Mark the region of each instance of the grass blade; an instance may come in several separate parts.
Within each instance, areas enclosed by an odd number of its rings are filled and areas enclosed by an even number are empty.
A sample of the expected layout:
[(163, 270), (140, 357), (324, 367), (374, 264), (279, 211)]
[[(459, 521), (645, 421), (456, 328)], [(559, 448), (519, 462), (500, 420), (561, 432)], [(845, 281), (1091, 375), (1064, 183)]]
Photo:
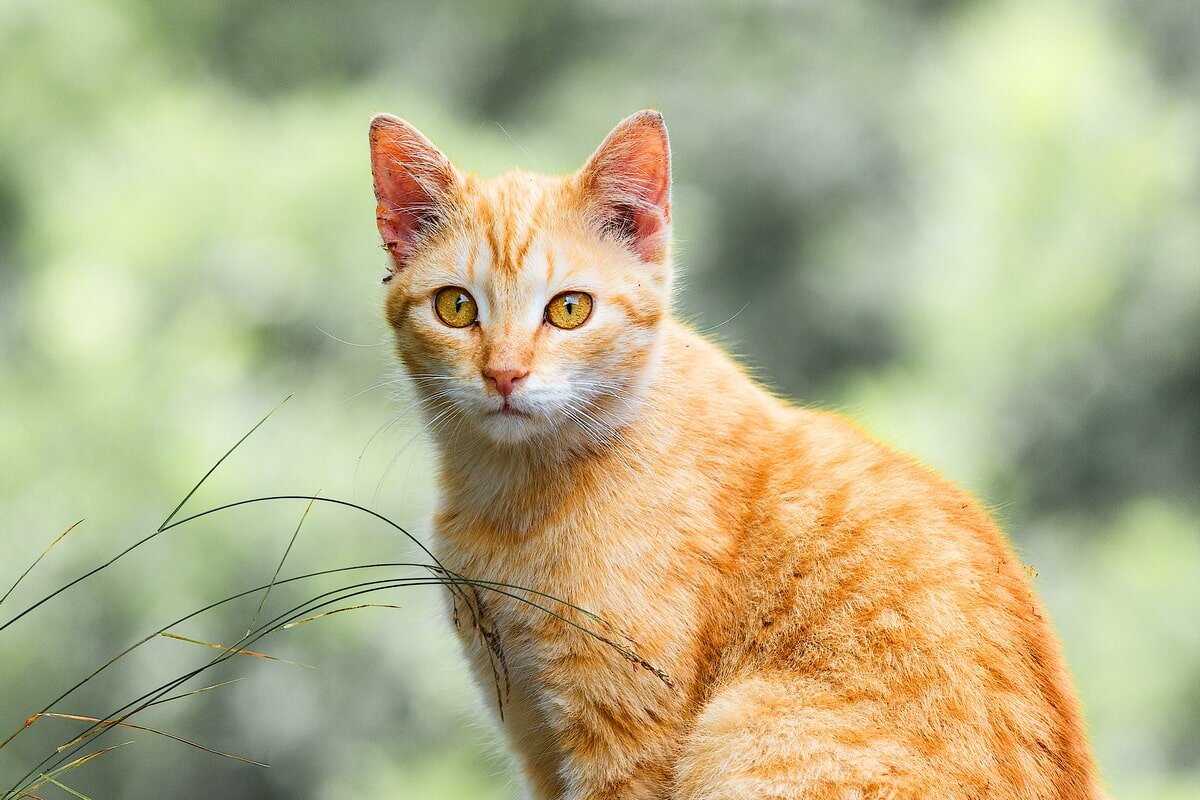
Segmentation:
[[(226, 604), (264, 590), (266, 585), (260, 585), (213, 602), (180, 618), (135, 642), (114, 656), (49, 703), (40, 712), (45, 712), (64, 700), (87, 683), (111, 667), (134, 650), (174, 627), (181, 625), (198, 616)], [(296, 576), (278, 581), (279, 584), (292, 583), (322, 576), (367, 569), (396, 568), (409, 568), (430, 569), (429, 565), (409, 562), (382, 562), (370, 564), (328, 569)], [(0, 742), (0, 749), (4, 748), (24, 730), (24, 725), (14, 731), (6, 738)]]
[[(671, 678), (635, 653), (636, 642), (602, 618), (568, 602), (539, 591), (505, 583), (471, 579), (446, 569), (422, 542), (398, 524), (379, 513), (356, 503), (313, 495), (280, 495), (251, 498), (221, 505), (177, 519), (180, 510), (199, 487), (198, 483), (158, 530), (132, 547), (174, 528), (217, 512), (245, 505), (282, 500), (307, 500), (307, 507), (269, 583), (217, 601), (176, 621), (127, 648), (49, 705), (42, 713), (50, 713), (50, 708), (137, 647), (161, 634), (221, 651), (214, 659), (144, 694), (91, 724), (95, 735), (102, 734), (150, 706), (206, 691), (214, 686), (170, 696), (171, 692), (206, 670), (236, 655), (250, 655), (271, 660), (282, 660), (246, 649), (249, 645), (274, 632), (355, 608), (376, 607), (396, 607), (381, 603), (365, 603), (343, 608), (329, 608), (362, 595), (391, 589), (440, 584), (459, 598), (480, 590), (507, 597), (540, 610), (616, 650), (624, 658), (652, 672), (671, 687)], [(308, 514), (317, 502), (353, 509), (387, 524), (414, 543), (434, 562), (425, 564), (396, 562), (329, 569), (284, 579), (278, 577)], [(168, 633), (169, 629), (225, 603), (260, 592), (270, 592), (275, 586), (314, 577), (363, 569), (402, 567), (426, 569), (430, 577), (404, 577), (362, 582), (320, 594), (254, 628), (265, 606), (265, 595), (256, 612), (249, 633), (233, 646), (213, 644)], [(4, 798), (27, 796), (39, 786), (40, 775), (58, 775), (54, 769), (68, 768), (80, 760), (58, 767), (77, 752), (91, 733), (86, 732), (62, 747), (72, 751), (49, 756), (20, 779)], [(598, 631), (564, 615), (573, 611), (600, 627)], [(556, 605), (563, 614), (531, 599), (537, 597)], [(13, 740), (22, 728), (0, 743), (0, 749)], [(63, 591), (88, 576), (86, 574), (59, 590)], [(40, 602), (4, 625), (0, 630), (37, 606)], [(116, 558), (87, 574), (91, 575), (112, 563)], [(474, 617), (477, 609), (467, 600), (468, 608)], [(480, 625), (481, 635), (489, 633)], [(257, 424), (238, 444), (257, 428)]]
[[(97, 676), (142, 645), (170, 629), (218, 607), (264, 590), (265, 584), (232, 595), (211, 603), (180, 618), (139, 640), (111, 658), (87, 676), (49, 703), (39, 713), (47, 712)], [(162, 695), (179, 686), (209, 668), (235, 655), (224, 650), (223, 654), (207, 664), (145, 694), (107, 715), (108, 720), (124, 714), (120, 719), (125, 719), (161, 699)], [(413, 568), (429, 570), (430, 566), (426, 564), (407, 562), (383, 562), (322, 570), (277, 581), (280, 585), (322, 576), (368, 569), (391, 568)], [(19, 779), (14, 786), (4, 793), (3, 798), (11, 798), (48, 763), (55, 758), (52, 754)], [(1, 750), (27, 728), (23, 724), (0, 743)], [(418, 585), (436, 585), (444, 582), (437, 578), (426, 578)], [(266, 631), (240, 643), (253, 642), (270, 632)], [(149, 702), (139, 707), (134, 706), (149, 698)]]
[(305, 509), (279, 562), (244, 635), (245, 638), (250, 635), (265, 605), (273, 587), (294, 545), (302, 527), (313, 507), (315, 500), (310, 500)]
[(0, 599), (0, 605), (2, 605), (28, 575), (38, 564), (41, 560), (47, 556), (61, 541), (86, 519), (86, 518), (77, 521), (71, 525), (58, 536), (33, 562), (16, 580)]
[(235, 678), (214, 684), (161, 699), (148, 704), (147, 707), (166, 703), (182, 699), (217, 689), (240, 682), (244, 679), (241, 678)]
[[(539, 609), (615, 649), (623, 657), (648, 669), (669, 685), (674, 685), (668, 677), (629, 649), (536, 603), (506, 590), (464, 578), (429, 577), (394, 578), (363, 582), (323, 593), (293, 608), (260, 627), (251, 637), (240, 644), (251, 644), (292, 621), (334, 604), (373, 592), (405, 587), (429, 585), (443, 585), (473, 586), (506, 596)], [(109, 723), (121, 722), (142, 710), (176, 687), (237, 654), (224, 649), (221, 654), (209, 662), (143, 695), (105, 717)], [(316, 575), (342, 572), (378, 566), (429, 567), (421, 564), (382, 564), (332, 569), (278, 581), (284, 583)], [(54, 760), (51, 756), (19, 781), (9, 794), (24, 791), (32, 787), (23, 787), (27, 780), (49, 761)], [(210, 605), (210, 608), (264, 589), (258, 587)], [(108, 729), (92, 725), (101, 734)]]
[(236, 647), (207, 642), (168, 632), (162, 632), (157, 635), (170, 639), (220, 650), (233, 654), (242, 655), (304, 667), (310, 669), (316, 669), (313, 666), (280, 658), (259, 652), (244, 649)]
[(286, 630), (333, 615), (345, 612), (369, 608), (400, 609), (401, 606), (392, 604), (372, 603), (368, 603), (345, 607), (331, 610), (288, 623), (282, 626), (280, 630)]
[(289, 400), (292, 395), (288, 395), (233, 445), (205, 474), (168, 516), (156, 531), (144, 537), (126, 548), (110, 559), (70, 581), (24, 610), (0, 626), (1, 632), (45, 603), (95, 574), (107, 568), (131, 552), (173, 527), (170, 523), (186, 503), (222, 463), (284, 404)]
[[(610, 646), (624, 658), (650, 671), (670, 686), (675, 685), (666, 674), (655, 668), (630, 648), (513, 592), (499, 587), (510, 585), (458, 577), (435, 576), (396, 578), (362, 582), (321, 594), (266, 623), (253, 636), (238, 644), (250, 644), (291, 622), (324, 607), (372, 592), (403, 587), (431, 585), (452, 586), (472, 586), (505, 596), (538, 609), (593, 638)], [(108, 719), (122, 721), (158, 700), (172, 689), (236, 654), (222, 647), (222, 654), (210, 662), (140, 697), (107, 715)], [(276, 583), (283, 584), (319, 576), (366, 569), (403, 567), (429, 569), (429, 565), (407, 562), (387, 562), (330, 569), (284, 579)], [(262, 590), (266, 587), (260, 586), (217, 601), (174, 622), (168, 628), (221, 605)], [(545, 593), (513, 586), (514, 590), (541, 596), (570, 608), (575, 606)], [(44, 765), (46, 761), (18, 781), (9, 794), (19, 791), (23, 784)], [(115, 660), (156, 635), (152, 634), (102, 666), (94, 675), (111, 665)], [(57, 700), (55, 704), (81, 686), (82, 681)], [(604, 621), (603, 628), (611, 632), (614, 627)], [(15, 732), (5, 743), (15, 738)], [(585, 612), (586, 617), (596, 616)]]
[(46, 779), (48, 783), (55, 786), (61, 790), (81, 800), (91, 800), (93, 799), (79, 792), (59, 781), (53, 778), (47, 777)]
[[(80, 757), (63, 766), (57, 768), (50, 772), (38, 775), (36, 782), (27, 788), (10, 794), (15, 799), (34, 797), (33, 792), (48, 784), (54, 782), (57, 777), (94, 759), (133, 743), (134, 742), (125, 742), (120, 744), (109, 746)], [(6, 793), (6, 797), (11, 796)]]
[[(92, 730), (102, 730), (116, 726), (149, 732), (215, 755), (243, 763), (263, 767), (270, 766), (264, 763), (219, 751), (193, 741), (162, 730), (134, 723), (96, 718), (87, 716), (62, 713), (49, 712), (36, 715), (40, 718), (52, 718), (93, 723)], [(87, 733), (59, 747), (59, 753), (67, 749), (95, 733)]]
[(162, 532), (191, 498), (224, 461), (281, 407), (293, 396), (290, 394), (282, 400), (220, 457), (192, 488), (159, 526), (157, 531)]

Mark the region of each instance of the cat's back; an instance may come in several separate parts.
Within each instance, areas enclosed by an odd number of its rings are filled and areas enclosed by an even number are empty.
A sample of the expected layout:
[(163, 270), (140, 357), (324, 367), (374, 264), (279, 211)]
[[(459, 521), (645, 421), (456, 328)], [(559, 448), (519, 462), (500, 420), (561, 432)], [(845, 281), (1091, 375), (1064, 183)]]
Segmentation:
[[(786, 618), (794, 625), (813, 625), (863, 643), (877, 632), (885, 643), (904, 635), (945, 646), (966, 646), (1013, 636), (1052, 639), (1026, 573), (1002, 532), (976, 500), (920, 461), (875, 439), (845, 415), (793, 406), (764, 390), (719, 349), (683, 328), (674, 332), (663, 382), (686, 389), (689, 399), (666, 398), (666, 410), (674, 409), (680, 432), (660, 458), (663, 465), (701, 465), (689, 485), (736, 507), (736, 514), (714, 514), (714, 524), (737, 530), (728, 552), (734, 553), (747, 608), (764, 615), (765, 629)], [(805, 629), (805, 637), (820, 631)]]
[[(1024, 786), (1030, 797), (1094, 797), (1097, 784), (1079, 713), (1057, 643), (1022, 566), (1000, 530), (976, 501), (919, 461), (872, 439), (860, 427), (839, 414), (785, 407), (785, 412), (753, 446), (759, 453), (753, 514), (739, 532), (737, 584), (744, 588), (735, 617), (743, 622), (726, 650), (722, 671), (731, 686), (764, 686), (769, 694), (786, 685), (788, 702), (819, 711), (833, 736), (861, 737), (876, 724), (888, 726), (878, 731), (912, 767), (942, 770), (958, 785), (1008, 798), (1013, 787)], [(719, 687), (713, 709), (723, 706)]]

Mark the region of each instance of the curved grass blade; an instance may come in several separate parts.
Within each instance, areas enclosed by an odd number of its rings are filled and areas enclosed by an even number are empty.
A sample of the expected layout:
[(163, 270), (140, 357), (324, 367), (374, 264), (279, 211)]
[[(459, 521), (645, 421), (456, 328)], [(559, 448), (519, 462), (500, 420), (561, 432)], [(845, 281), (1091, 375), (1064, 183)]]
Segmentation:
[(291, 398), (289, 394), (234, 444), (205, 474), (193, 487), (168, 516), (155, 532), (144, 537), (120, 552), (115, 556), (67, 583), (27, 608), (0, 626), (1, 632), (45, 603), (95, 574), (107, 568), (128, 554), (172, 527), (169, 523), (220, 465), (285, 403)]
[(168, 526), (171, 521), (223, 462), (282, 406), (294, 395), (289, 394), (272, 409), (217, 460), (213, 465), (183, 498), (160, 525), (157, 530), (161, 532)]
[[(40, 713), (46, 712), (132, 651), (169, 629), (217, 607), (263, 590), (264, 584), (222, 599), (189, 614), (132, 644), (51, 702)], [(163, 695), (210, 668), (237, 654), (224, 652), (210, 662), (148, 692), (107, 715), (105, 719), (111, 721), (122, 721), (163, 699)], [(360, 565), (319, 571), (278, 581), (280, 585), (324, 575), (354, 571), (362, 569), (403, 567), (429, 569), (428, 565), (408, 562), (386, 562), (377, 564)], [(3, 798), (13, 798), (46, 765), (55, 760), (54, 755), (50, 755), (23, 776), (4, 794)], [(427, 578), (392, 579), (368, 582), (372, 584), (410, 581), (415, 585), (441, 585), (445, 579), (431, 577)], [(276, 618), (276, 628), (282, 621), (289, 621), (313, 610), (311, 599), (298, 607), (309, 609), (291, 617), (286, 613)], [(271, 631), (272, 627), (269, 623), (256, 635), (240, 643), (254, 642)], [(24, 724), (0, 743), (0, 749), (8, 744), (28, 726)], [(79, 738), (94, 732), (103, 732), (99, 726), (94, 725)]]
[(16, 580), (0, 599), (0, 605), (2, 605), (28, 575), (40, 562), (44, 558), (69, 534), (87, 518), (82, 518), (71, 525), (56, 537), (49, 545)]
[[(432, 576), (424, 577), (393, 578), (364, 582), (323, 593), (294, 607), (263, 626), (244, 644), (251, 644), (294, 620), (333, 604), (378, 591), (409, 586), (458, 584), (475, 585), (470, 579), (457, 580)], [(232, 657), (235, 653), (224, 652), (207, 664), (192, 670), (124, 705), (104, 718), (110, 725), (124, 721), (181, 684)], [(482, 585), (479, 586), (542, 609), (557, 618), (618, 650), (623, 657), (647, 668), (669, 683), (670, 679), (639, 656), (618, 644), (537, 604), (506, 591)], [(28, 779), (54, 758), (50, 756), (19, 780), (12, 791), (17, 792)], [(97, 735), (101, 735), (108, 729), (93, 725)], [(237, 595), (242, 596), (264, 588), (259, 588)], [(346, 571), (352, 567), (322, 572)]]
[[(446, 569), (425, 545), (401, 526), (375, 511), (351, 502), (312, 495), (277, 495), (243, 500), (209, 509), (170, 523), (147, 539), (190, 521), (227, 509), (248, 504), (278, 500), (306, 500), (310, 503), (323, 502), (358, 510), (381, 521), (400, 532), (418, 546), (437, 566), (404, 562), (362, 565), (320, 571), (282, 580), (273, 577), (272, 582), (218, 601), (190, 614), (127, 648), (52, 703), (51, 707), (118, 660), (159, 633), (226, 602), (281, 584), (327, 574), (382, 567), (405, 567), (425, 569), (432, 573), (431, 578), (404, 578), (365, 582), (325, 593), (277, 617), (270, 623), (263, 625), (255, 635), (243, 639), (239, 644), (251, 643), (316, 610), (366, 593), (407, 586), (442, 585), (455, 592), (463, 587), (472, 587), (504, 595), (539, 609), (617, 650), (624, 658), (649, 670), (669, 685), (674, 685), (668, 676), (641, 657), (632, 649), (507, 589), (546, 599), (578, 612), (601, 625), (607, 633), (617, 631), (612, 625), (593, 613), (546, 593), (510, 584), (470, 579)], [(238, 653), (223, 649), (222, 656), (132, 701), (104, 719), (110, 724), (122, 721), (155, 703), (167, 701), (163, 696), (186, 681)], [(6, 796), (11, 797), (13, 792), (29, 790), (20, 788), (48, 762), (56, 759), (52, 755), (22, 778)], [(12, 740), (23, 728), (0, 743), (1, 748)], [(315, 601), (337, 595), (331, 600)], [(631, 642), (627, 634), (620, 635)]]
[(402, 534), (417, 546), (436, 566), (420, 565), (433, 573), (452, 574), (420, 540), (396, 522), (364, 506), (348, 501), (311, 495), (273, 495), (246, 499), (220, 505), (175, 521), (137, 541), (110, 559), (74, 579), (30, 606), (0, 626), (1, 632), (42, 605), (86, 579), (109, 567), (126, 555), (160, 535), (194, 520), (229, 509), (253, 504), (283, 500), (304, 500), (331, 504), (356, 510), (378, 519)]
[[(162, 532), (218, 512), (247, 505), (284, 500), (305, 500), (311, 502), (319, 502), (356, 510), (380, 521), (397, 531), (418, 547), (433, 563), (437, 568), (425, 564), (425, 569), (436, 575), (452, 576), (456, 574), (447, 569), (432, 551), (418, 538), (396, 522), (374, 510), (353, 502), (332, 498), (327, 498), (316, 495), (272, 495), (246, 499), (221, 505), (196, 513), (174, 522), (164, 528)], [(480, 622), (478, 610), (465, 593), (453, 582), (449, 582), (450, 590), (455, 597), (462, 600), (470, 612), (474, 623), (478, 626)]]
[[(142, 645), (172, 628), (220, 606), (237, 600), (265, 589), (265, 584), (237, 593), (205, 606), (180, 618), (135, 642), (114, 656), (52, 701), (41, 712), (49, 711), (87, 683)], [(428, 565), (406, 562), (384, 562), (380, 563), (330, 569), (309, 573), (278, 581), (279, 585), (326, 575), (363, 569), (384, 568), (428, 568)], [(0, 743), (1, 750), (25, 729), (22, 725)]]
[[(367, 592), (404, 586), (435, 585), (473, 586), (504, 595), (541, 610), (613, 648), (626, 659), (650, 671), (670, 686), (674, 685), (670, 678), (631, 649), (529, 600), (499, 587), (505, 587), (544, 598), (576, 610), (601, 623), (607, 631), (615, 630), (611, 624), (594, 614), (546, 593), (505, 583), (464, 578), (450, 572), (455, 577), (397, 578), (363, 582), (322, 594), (293, 609), (294, 614), (285, 613), (263, 627), (258, 634), (238, 644), (255, 641), (287, 623), (319, 608), (364, 593), (344, 594), (318, 606), (313, 606), (314, 602), (336, 593), (367, 586), (375, 587)], [(134, 643), (56, 699), (42, 711), (47, 711), (124, 656), (149, 640), (175, 626), (219, 606), (265, 589), (263, 585), (224, 598), (189, 614)], [(149, 698), (143, 708), (160, 701), (160, 696), (237, 653), (226, 651), (212, 662), (136, 699), (109, 715), (110, 719)], [(430, 565), (410, 562), (385, 562), (324, 570), (276, 581), (280, 585), (325, 575), (375, 568), (417, 568), (433, 570)], [(21, 727), (0, 744), (0, 749), (13, 740), (25, 727)], [(36, 770), (23, 777), (12, 791), (26, 781)], [(122, 720), (141, 708), (125, 714)], [(348, 505), (344, 501), (330, 501)]]
[[(30, 788), (25, 785), (48, 765), (53, 767), (70, 757), (82, 747), (86, 739), (103, 735), (109, 729), (148, 707), (164, 695), (196, 676), (234, 656), (236, 653), (224, 652), (209, 662), (165, 683), (133, 700), (105, 716), (100, 724), (94, 723), (77, 737), (74, 749), (57, 759), (54, 753), (48, 756), (18, 780), (18, 781), (3, 797), (18, 797)], [(261, 627), (245, 644), (251, 644), (276, 629), (281, 625), (325, 606), (362, 593), (361, 591), (354, 594), (337, 597), (314, 606), (315, 599), (306, 601)], [(388, 584), (380, 588), (392, 588), (398, 584), (410, 583), (414, 585), (439, 585), (441, 580), (431, 577), (388, 579), (366, 582), (362, 585)], [(332, 590), (317, 597), (323, 598), (344, 590)], [(244, 596), (264, 587), (238, 594)], [(65, 747), (70, 749), (73, 744), (67, 743)]]

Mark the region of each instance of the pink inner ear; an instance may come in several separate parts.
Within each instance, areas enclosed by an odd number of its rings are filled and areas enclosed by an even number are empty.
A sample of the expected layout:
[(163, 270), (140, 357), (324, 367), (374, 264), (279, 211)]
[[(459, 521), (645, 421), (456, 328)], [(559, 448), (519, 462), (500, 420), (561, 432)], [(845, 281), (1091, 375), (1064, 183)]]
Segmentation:
[(379, 116), (372, 121), (370, 137), (373, 178), (377, 203), (377, 225), (385, 247), (391, 253), (396, 269), (402, 268), (425, 232), (434, 224), (445, 203), (454, 179), (453, 168), (443, 154), (412, 126), (394, 117)]
[(657, 112), (643, 111), (625, 120), (613, 131), (589, 161), (583, 172), (586, 188), (599, 203), (604, 226), (620, 235), (644, 261), (660, 261), (665, 257), (670, 227), (670, 160), (668, 139), (661, 116)]
[(410, 255), (414, 248), (414, 244), (422, 227), (431, 221), (412, 213), (411, 209), (418, 201), (413, 200), (413, 205), (390, 202), (386, 204), (382, 201), (377, 204), (377, 225), (385, 248), (398, 259), (403, 259)]

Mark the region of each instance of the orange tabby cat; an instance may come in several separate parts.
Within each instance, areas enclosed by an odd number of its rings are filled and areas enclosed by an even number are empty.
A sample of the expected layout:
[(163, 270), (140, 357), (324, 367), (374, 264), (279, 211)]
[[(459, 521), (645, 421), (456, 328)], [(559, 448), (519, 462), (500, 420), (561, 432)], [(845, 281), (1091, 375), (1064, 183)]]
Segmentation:
[[(647, 110), (622, 121), (579, 173), (563, 178), (515, 172), (488, 181), (460, 172), (409, 123), (384, 114), (372, 120), (370, 140), (379, 229), (391, 258), (386, 313), (427, 414), (440, 456), (441, 505), (435, 519), (437, 553), (452, 572), (532, 588), (592, 611), (626, 629), (638, 655), (666, 675), (628, 664), (613, 647), (511, 596), (455, 594), (460, 633), (484, 690), (503, 692), (502, 726), (535, 798), (574, 800), (717, 800), (721, 798), (1085, 800), (1102, 796), (1072, 687), (1046, 616), (1003, 535), (972, 499), (914, 460), (879, 444), (841, 416), (789, 406), (756, 384), (722, 352), (671, 317), (669, 147), (661, 115)], [(595, 621), (543, 597), (526, 596), (587, 627)]]

